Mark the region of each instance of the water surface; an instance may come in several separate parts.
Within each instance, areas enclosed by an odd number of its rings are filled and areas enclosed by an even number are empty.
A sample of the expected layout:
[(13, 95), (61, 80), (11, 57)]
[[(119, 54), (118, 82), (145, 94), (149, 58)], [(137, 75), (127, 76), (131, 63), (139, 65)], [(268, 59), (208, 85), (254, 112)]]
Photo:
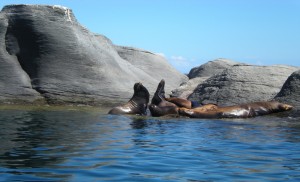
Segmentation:
[(192, 181), (300, 181), (300, 120), (286, 117), (280, 118), (276, 116), (260, 117), (244, 120), (215, 120), (172, 118), (135, 117), (106, 115), (100, 112), (73, 110), (19, 110), (5, 109), (0, 111), (0, 180), (5, 181)]

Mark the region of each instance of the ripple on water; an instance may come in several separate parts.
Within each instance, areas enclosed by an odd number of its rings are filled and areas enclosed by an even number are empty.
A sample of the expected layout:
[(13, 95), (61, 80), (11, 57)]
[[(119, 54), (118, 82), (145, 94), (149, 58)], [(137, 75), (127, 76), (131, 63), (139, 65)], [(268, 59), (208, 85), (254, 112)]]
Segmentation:
[(270, 117), (261, 117), (244, 120), (210, 120), (175, 118), (164, 118), (116, 116), (84, 111), (38, 111), (6, 110), (0, 112), (0, 138), (2, 146), (0, 150), (0, 179), (6, 181), (101, 181), (105, 180), (112, 181), (220, 181), (228, 180), (237, 181), (267, 181), (300, 180), (300, 159), (299, 155), (300, 147), (300, 126), (297, 119)]

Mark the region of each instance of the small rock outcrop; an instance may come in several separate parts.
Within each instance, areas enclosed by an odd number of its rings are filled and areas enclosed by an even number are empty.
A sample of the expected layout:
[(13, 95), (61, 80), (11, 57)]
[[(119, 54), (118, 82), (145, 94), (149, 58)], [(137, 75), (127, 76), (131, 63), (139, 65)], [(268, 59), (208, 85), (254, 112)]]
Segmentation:
[(130, 47), (120, 46), (115, 46), (116, 49), (121, 58), (136, 66), (138, 68), (142, 70), (151, 77), (155, 79), (155, 83), (156, 83), (155, 87), (149, 87), (149, 89), (151, 93), (155, 92), (158, 83), (163, 79), (168, 83), (165, 88), (166, 92), (170, 94), (171, 90), (177, 87), (183, 82), (188, 80), (186, 76), (180, 73), (169, 64), (165, 58), (157, 54), (155, 54), (145, 50)]
[[(138, 49), (115, 46), (109, 39), (104, 36), (97, 34), (91, 32), (78, 23), (71, 9), (60, 6), (34, 5), (10, 5), (4, 7), (0, 13), (0, 103), (21, 103), (25, 102), (32, 103), (65, 104), (110, 105), (126, 101), (132, 96), (134, 83), (141, 82), (148, 88), (150, 92), (154, 92), (158, 84), (161, 79), (166, 79), (171, 88), (177, 87), (182, 82), (187, 80), (186, 76), (177, 71), (172, 67), (161, 57), (150, 52)], [(169, 74), (168, 78), (162, 77)]]
[(282, 86), (289, 76), (295, 71), (300, 68), (295, 67), (279, 65), (273, 66), (265, 66), (243, 65), (235, 65), (230, 68), (226, 69), (221, 73), (213, 76), (203, 82), (204, 83), (199, 84), (192, 94), (189, 97), (190, 100), (195, 100), (201, 103), (205, 104), (209, 103), (213, 103), (217, 104), (221, 106), (225, 106), (251, 102), (269, 100), (273, 99), (280, 90)]
[(232, 67), (234, 65), (241, 64), (243, 63), (240, 63), (226, 59), (219, 58), (219, 59), (214, 60), (206, 63), (197, 67), (191, 69), (188, 75), (189, 79), (192, 79), (198, 77), (210, 77), (213, 75), (220, 73), (225, 69)]
[(189, 79), (188, 81), (183, 83), (177, 88), (173, 90), (171, 96), (183, 98), (188, 98), (194, 91), (198, 85), (202, 83), (207, 79), (212, 76), (220, 73), (226, 69), (227, 69), (235, 65), (243, 65), (243, 63), (240, 63), (226, 59), (218, 58), (220, 59), (213, 60), (194, 68), (192, 68), (188, 75)]
[(182, 83), (179, 87), (173, 90), (170, 96), (173, 97), (177, 97), (187, 99), (194, 91), (198, 85), (202, 83), (210, 77), (196, 77), (191, 79), (186, 82)]
[(300, 110), (300, 70), (298, 70), (291, 74), (286, 81), (283, 86), (279, 93), (278, 93), (274, 99), (278, 101), (288, 103), (294, 106), (296, 110)]

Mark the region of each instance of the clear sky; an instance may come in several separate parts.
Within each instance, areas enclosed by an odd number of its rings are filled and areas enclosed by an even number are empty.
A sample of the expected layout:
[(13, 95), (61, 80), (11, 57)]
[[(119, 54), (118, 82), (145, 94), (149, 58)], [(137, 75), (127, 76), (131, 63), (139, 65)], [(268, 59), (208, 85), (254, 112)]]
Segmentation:
[(202, 64), (208, 61), (220, 58), (225, 58), (240, 62), (263, 65), (282, 64), (300, 66), (300, 0), (0, 0), (0, 8), (7, 4), (39, 4), (62, 5), (72, 9), (79, 22), (93, 32), (105, 35), (112, 40), (114, 44), (135, 47), (151, 51), (165, 56), (170, 63), (183, 73), (188, 73), (191, 68)]

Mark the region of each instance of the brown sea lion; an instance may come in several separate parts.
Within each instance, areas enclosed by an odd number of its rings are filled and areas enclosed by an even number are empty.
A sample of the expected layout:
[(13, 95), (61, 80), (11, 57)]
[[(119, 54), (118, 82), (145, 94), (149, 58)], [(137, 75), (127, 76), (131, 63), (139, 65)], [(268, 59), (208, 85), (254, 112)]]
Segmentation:
[(186, 99), (174, 97), (169, 97), (171, 98), (165, 98), (166, 101), (173, 103), (179, 107), (183, 107), (189, 109), (193, 108), (192, 107), (192, 102)]
[(134, 93), (132, 97), (126, 104), (119, 106), (115, 107), (108, 112), (108, 114), (128, 114), (141, 115), (145, 115), (148, 113), (146, 112), (149, 99), (150, 95), (147, 89), (140, 83), (135, 83), (134, 86)]
[(157, 89), (152, 99), (151, 104), (153, 104), (161, 107), (168, 106), (175, 106), (177, 105), (173, 103), (166, 100), (164, 86), (165, 88), (165, 82), (163, 78), (158, 85)]
[[(179, 108), (178, 111), (179, 115), (188, 116), (188, 117), (197, 118), (245, 118), (258, 116), (279, 112), (291, 110), (293, 108), (291, 105), (280, 103), (276, 101), (269, 101), (267, 102), (255, 102), (246, 104), (231, 106), (223, 107), (213, 106), (206, 108), (197, 108), (193, 109)], [(208, 106), (203, 106), (206, 107)]]
[(166, 100), (165, 95), (165, 89), (164, 91), (165, 82), (163, 78), (158, 85), (157, 89), (153, 97), (150, 106), (149, 104), (149, 109), (151, 113), (151, 115), (155, 117), (167, 115), (172, 114), (177, 114), (178, 106), (175, 104)]
[(168, 115), (178, 115), (178, 109), (180, 109), (176, 106), (163, 106), (163, 107), (152, 104), (149, 105), (149, 109), (150, 111), (152, 116), (154, 117), (158, 117)]

